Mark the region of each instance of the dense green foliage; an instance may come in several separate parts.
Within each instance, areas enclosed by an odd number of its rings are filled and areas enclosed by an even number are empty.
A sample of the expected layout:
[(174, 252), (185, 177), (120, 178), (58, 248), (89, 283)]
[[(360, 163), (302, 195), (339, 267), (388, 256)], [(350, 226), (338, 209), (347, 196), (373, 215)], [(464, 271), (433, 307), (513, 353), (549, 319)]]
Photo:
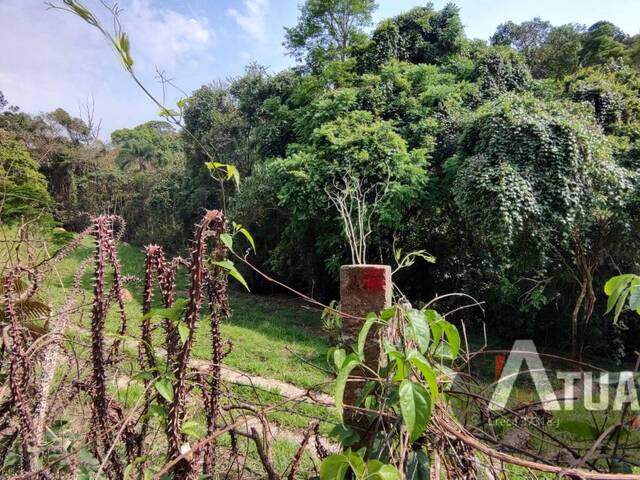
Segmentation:
[(408, 12), (382, 22), (374, 31), (370, 41), (364, 49), (362, 61), (366, 69), (371, 70), (379, 67), (390, 60), (399, 60), (417, 64), (422, 63), (428, 63), (432, 64), (444, 62), (449, 55), (457, 54), (461, 51), (464, 43), (464, 33), (462, 24), (458, 15), (458, 8), (452, 4), (448, 4), (440, 11), (435, 11), (431, 6), (414, 8)]
[(119, 166), (125, 168), (131, 166), (135, 168), (144, 169), (159, 167), (180, 163), (183, 155), (183, 148), (179, 136), (167, 122), (152, 121), (138, 126), (132, 129), (120, 129), (112, 132), (111, 137), (112, 144), (119, 147), (116, 160)]
[[(45, 206), (54, 201), (53, 210), (56, 218), (66, 229), (79, 230), (87, 226), (88, 216), (104, 212), (119, 213), (133, 228), (127, 229), (127, 240), (139, 244), (159, 242), (178, 250), (188, 236), (179, 214), (184, 178), (183, 172), (184, 158), (182, 142), (178, 134), (166, 122), (149, 122), (133, 129), (123, 129), (113, 132), (111, 145), (106, 145), (96, 138), (92, 127), (84, 120), (72, 117), (62, 109), (43, 115), (31, 116), (14, 107), (0, 113), (0, 129), (15, 138), (12, 148), (25, 147), (29, 149), (37, 176), (29, 184), (29, 188), (42, 190), (46, 196)], [(43, 209), (34, 201), (25, 207), (32, 216)]]
[[(236, 221), (248, 227), (258, 242), (256, 263), (281, 279), (324, 298), (335, 297), (337, 266), (351, 260), (339, 216), (328, 196), (348, 184), (361, 186), (364, 202), (373, 208), (368, 261), (394, 264), (394, 250), (425, 250), (438, 257), (435, 265), (418, 262), (398, 274), (395, 283), (411, 300), (427, 299), (437, 292), (463, 291), (487, 302), (486, 322), (507, 335), (532, 334), (540, 341), (619, 356), (638, 346), (636, 324), (613, 323), (606, 313), (600, 287), (612, 273), (637, 270), (640, 145), (640, 41), (609, 23), (553, 25), (541, 19), (500, 25), (489, 42), (466, 39), (457, 7), (451, 4), (438, 11), (429, 4), (382, 21), (367, 34), (375, 3), (357, 0), (327, 2), (308, 0), (302, 4), (298, 23), (286, 30), (285, 45), (301, 66), (273, 74), (254, 63), (238, 78), (202, 86), (179, 105), (186, 129), (179, 134), (162, 122), (150, 122), (134, 128), (114, 131), (107, 146), (94, 138), (88, 124), (61, 111), (33, 118), (10, 108), (0, 115), (0, 125), (26, 144), (49, 182), (49, 191), (56, 204), (56, 218), (69, 228), (79, 229), (83, 212), (117, 211), (134, 226), (127, 239), (137, 244), (152, 240), (179, 251), (203, 208), (225, 207)], [(232, 163), (242, 175), (241, 185), (222, 192), (208, 167), (209, 162)], [(262, 288), (253, 278), (253, 289)]]
[(43, 214), (43, 219), (50, 219), (51, 199), (47, 190), (46, 178), (39, 172), (37, 163), (23, 144), (14, 138), (7, 132), (0, 128), (0, 190), (2, 194), (2, 201), (0, 205), (0, 219), (4, 222), (10, 222), (23, 219), (28, 221)]

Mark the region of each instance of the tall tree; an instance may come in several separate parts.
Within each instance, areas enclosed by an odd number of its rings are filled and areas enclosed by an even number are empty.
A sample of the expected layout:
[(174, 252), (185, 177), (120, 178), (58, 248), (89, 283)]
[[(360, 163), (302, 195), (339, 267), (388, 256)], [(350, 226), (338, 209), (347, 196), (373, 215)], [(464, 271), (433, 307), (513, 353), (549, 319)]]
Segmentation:
[(179, 136), (168, 122), (151, 121), (130, 129), (123, 129), (115, 130), (111, 135), (112, 143), (118, 147), (117, 163), (123, 168), (134, 165), (139, 169), (144, 170), (154, 167), (164, 167), (171, 163), (181, 162), (183, 152), (182, 143)]
[(450, 55), (460, 53), (464, 42), (464, 29), (459, 16), (459, 8), (450, 2), (441, 11), (436, 11), (431, 3), (424, 7), (416, 7), (407, 12), (382, 22), (377, 27), (373, 33), (371, 41), (366, 48), (362, 59), (364, 70), (375, 70), (381, 65), (393, 59), (415, 63), (441, 63)]
[(300, 15), (297, 23), (294, 27), (286, 28), (285, 40), (284, 44), (290, 54), (301, 62), (306, 56), (308, 60), (321, 57), (344, 60), (348, 55), (349, 49), (358, 39), (363, 38), (363, 28), (371, 24), (372, 14), (378, 6), (374, 0), (307, 0), (300, 7)]
[(629, 230), (629, 214), (626, 205), (633, 191), (629, 182), (633, 174), (619, 167), (612, 157), (610, 146), (598, 126), (580, 109), (564, 103), (541, 102), (528, 95), (520, 96), (509, 94), (501, 97), (493, 104), (480, 109), (461, 141), (461, 156), (453, 187), (453, 193), (461, 215), (478, 234), (479, 242), (495, 255), (494, 260), (504, 266), (505, 278), (538, 278), (551, 268), (559, 278), (561, 271), (557, 264), (568, 266), (568, 279), (578, 279), (576, 299), (570, 312), (572, 350), (573, 356), (579, 356), (579, 340), (593, 313), (595, 301), (594, 278), (599, 267), (619, 246), (618, 242)]
[(72, 117), (67, 111), (61, 108), (57, 108), (56, 110), (46, 115), (46, 119), (54, 124), (53, 127), (62, 128), (71, 142), (75, 145), (86, 143), (89, 141), (91, 132), (87, 124), (81, 119), (76, 117)]
[(555, 27), (549, 33), (546, 39), (536, 52), (534, 60), (530, 66), (533, 75), (537, 78), (550, 77), (558, 79), (576, 72), (580, 65), (580, 54), (582, 46), (581, 40), (585, 27), (578, 24), (568, 24)]
[(499, 25), (491, 40), (491, 44), (498, 45), (511, 46), (520, 51), (527, 57), (546, 40), (552, 29), (552, 24), (548, 21), (543, 21), (540, 17), (536, 17), (531, 20), (517, 24), (511, 21)]
[(630, 65), (637, 69), (640, 69), (640, 35), (635, 35), (630, 41), (631, 45), (627, 54), (628, 61)]
[(499, 25), (496, 31), (490, 40), (492, 45), (496, 45), (509, 46), (522, 53), (529, 67), (534, 74), (538, 71), (543, 63), (540, 57), (542, 47), (548, 40), (553, 30), (551, 23), (536, 17), (531, 20), (517, 24), (510, 21)]
[(626, 34), (613, 24), (606, 21), (601, 21), (592, 25), (585, 34), (583, 41), (583, 47), (581, 53), (581, 58), (583, 66), (588, 66), (605, 63), (610, 60), (625, 56), (625, 46), (624, 42), (628, 40)]

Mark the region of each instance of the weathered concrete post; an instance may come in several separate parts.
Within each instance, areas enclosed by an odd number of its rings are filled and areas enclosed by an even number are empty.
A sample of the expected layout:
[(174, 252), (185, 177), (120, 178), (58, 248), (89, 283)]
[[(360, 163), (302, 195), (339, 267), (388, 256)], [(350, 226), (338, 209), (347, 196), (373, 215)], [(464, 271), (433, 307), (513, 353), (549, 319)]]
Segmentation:
[[(340, 274), (340, 285), (341, 311), (356, 318), (352, 318), (348, 316), (343, 316), (343, 331), (348, 341), (353, 344), (357, 341), (358, 334), (368, 313), (373, 312), (378, 313), (382, 310), (391, 306), (392, 296), (391, 267), (386, 265), (346, 265), (341, 267)], [(367, 365), (375, 371), (377, 368), (380, 354), (378, 342), (370, 340), (365, 345), (364, 353)], [(355, 405), (361, 388), (366, 381), (349, 381), (344, 394), (344, 405)], [(362, 427), (363, 416), (354, 414), (347, 409), (345, 413), (345, 420), (349, 425)], [(366, 372), (357, 369), (353, 371), (353, 376), (366, 376)], [(371, 339), (374, 332), (372, 328), (369, 338)]]

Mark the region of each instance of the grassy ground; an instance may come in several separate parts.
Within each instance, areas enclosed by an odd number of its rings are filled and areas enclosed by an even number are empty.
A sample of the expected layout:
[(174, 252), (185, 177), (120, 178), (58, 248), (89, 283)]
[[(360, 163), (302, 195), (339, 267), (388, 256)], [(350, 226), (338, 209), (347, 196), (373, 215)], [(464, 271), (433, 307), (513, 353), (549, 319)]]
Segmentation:
[[(233, 342), (233, 349), (224, 361), (227, 365), (250, 374), (285, 381), (304, 388), (314, 387), (328, 391), (333, 376), (325, 371), (325, 359), (329, 344), (321, 329), (320, 312), (291, 299), (259, 296), (233, 290), (231, 297), (233, 317), (224, 321), (222, 327), (223, 337)], [(60, 263), (44, 284), (42, 296), (54, 306), (62, 305), (78, 266), (93, 253), (93, 241), (87, 238), (76, 251)], [(575, 411), (554, 413), (544, 428), (551, 434), (573, 446), (589, 446), (589, 440), (582, 440), (559, 427), (564, 422), (596, 422), (601, 430), (619, 420), (619, 414), (586, 411), (579, 401)], [(335, 412), (320, 406), (304, 405), (291, 405), (270, 415), (270, 420), (283, 427), (299, 431), (305, 428), (312, 419), (323, 419), (323, 432), (327, 433), (338, 420)], [(142, 305), (141, 289), (142, 283), (129, 285), (132, 298), (125, 306), (129, 317), (128, 335), (138, 339)], [(124, 244), (118, 250), (124, 274), (140, 276), (144, 266), (144, 254), (141, 249)], [(225, 395), (230, 399), (248, 399), (265, 404), (271, 404), (281, 399), (277, 391), (256, 391), (244, 386), (229, 386)], [(199, 326), (193, 353), (196, 358), (209, 359), (210, 338), (208, 318), (204, 314)], [(481, 382), (477, 390), (489, 386), (493, 380), (493, 357), (480, 357), (472, 364), (472, 372)], [(532, 383), (526, 377), (516, 383), (510, 406), (536, 401)], [(278, 443), (274, 450), (281, 452), (282, 462), (290, 458), (295, 446), (284, 441)], [(92, 295), (91, 277), (87, 275), (83, 282), (83, 297), (79, 303), (90, 304)], [(138, 388), (119, 393), (120, 398), (127, 403), (135, 402), (142, 391)], [(116, 311), (111, 311), (107, 321), (107, 331), (116, 332), (119, 322)], [(90, 322), (88, 306), (75, 320), (86, 328)], [(493, 431), (501, 436), (512, 429), (508, 422), (497, 425)], [(178, 295), (187, 290), (184, 275), (179, 280)], [(5, 243), (5, 249), (0, 252), (0, 259), (11, 251), (10, 244)], [(633, 441), (640, 441), (640, 433), (631, 431)], [(535, 437), (529, 441), (529, 447), (535, 446), (537, 442)], [(494, 390), (490, 388), (482, 394), (489, 397)], [(55, 251), (55, 245), (48, 245), (49, 253)], [(554, 384), (554, 389), (560, 388), (561, 384)], [(563, 369), (559, 365), (549, 366)]]

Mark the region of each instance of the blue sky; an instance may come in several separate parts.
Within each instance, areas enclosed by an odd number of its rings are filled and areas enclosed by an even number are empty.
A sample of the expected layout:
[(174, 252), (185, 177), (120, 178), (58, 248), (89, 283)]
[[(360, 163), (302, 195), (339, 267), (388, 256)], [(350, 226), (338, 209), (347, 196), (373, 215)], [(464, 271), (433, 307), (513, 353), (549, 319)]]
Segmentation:
[[(0, 0), (0, 88), (11, 103), (32, 114), (61, 107), (77, 115), (81, 105), (92, 99), (95, 103), (95, 116), (102, 120), (101, 137), (106, 138), (113, 129), (133, 126), (155, 117), (156, 109), (141, 93), (122, 70), (112, 52), (100, 36), (87, 25), (70, 15), (47, 9), (43, 0)], [(133, 55), (138, 73), (156, 94), (163, 93), (155, 77), (155, 68), (160, 69), (187, 93), (203, 84), (241, 74), (247, 62), (254, 60), (276, 71), (293, 64), (282, 47), (283, 27), (295, 24), (299, 0), (119, 0), (118, 5), (123, 8), (122, 21), (131, 38)], [(456, 3), (461, 9), (461, 15), (468, 37), (486, 39), (494, 32), (497, 25), (509, 19), (518, 22), (539, 16), (556, 24), (575, 22), (589, 25), (599, 20), (610, 20), (630, 34), (640, 33), (640, 0), (538, 0), (534, 2), (497, 0), (460, 0)], [(379, 8), (375, 15), (377, 21), (425, 3), (415, 0), (378, 0)], [(97, 0), (85, 0), (85, 4), (98, 12), (103, 12)], [(173, 101), (181, 95), (169, 91), (168, 99)], [(447, 2), (434, 0), (437, 9)]]

